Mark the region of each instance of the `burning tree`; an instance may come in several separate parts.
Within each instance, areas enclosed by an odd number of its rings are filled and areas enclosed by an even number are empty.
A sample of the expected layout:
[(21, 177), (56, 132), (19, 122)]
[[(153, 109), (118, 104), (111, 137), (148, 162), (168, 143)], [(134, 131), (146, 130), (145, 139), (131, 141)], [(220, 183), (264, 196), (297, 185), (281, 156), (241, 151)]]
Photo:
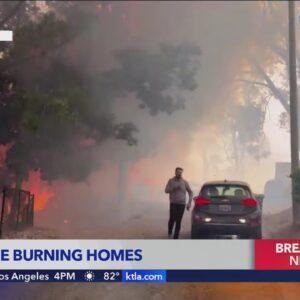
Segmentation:
[[(235, 164), (242, 162), (246, 152), (256, 159), (266, 158), (269, 154), (268, 143), (265, 137), (263, 128), (270, 101), (278, 101), (282, 107), (282, 112), (278, 121), (278, 126), (282, 128), (288, 129), (289, 119), (288, 64), (288, 49), (287, 4), (284, 2), (261, 1), (256, 3), (257, 7), (257, 20), (255, 24), (257, 30), (253, 30), (254, 34), (249, 36), (247, 40), (248, 49), (242, 54), (241, 61), (241, 69), (236, 75), (236, 79), (233, 83), (233, 87), (236, 95), (234, 99), (229, 103), (224, 124), (224, 135), (230, 136), (228, 139), (230, 146), (226, 144), (228, 155)], [(298, 68), (300, 61), (298, 52), (297, 57)]]
[[(288, 18), (287, 3), (283, 2), (276, 2), (262, 1), (260, 4), (260, 16), (258, 25), (260, 29), (260, 33), (256, 36), (249, 39), (249, 49), (244, 58), (245, 67), (242, 74), (242, 78), (238, 78), (243, 90), (249, 90), (249, 87), (257, 92), (257, 98), (261, 97), (264, 109), (272, 98), (281, 104), (283, 110), (278, 121), (279, 126), (288, 130), (289, 118), (288, 61)], [(300, 54), (298, 46), (296, 55), (297, 60), (298, 78), (299, 76)]]

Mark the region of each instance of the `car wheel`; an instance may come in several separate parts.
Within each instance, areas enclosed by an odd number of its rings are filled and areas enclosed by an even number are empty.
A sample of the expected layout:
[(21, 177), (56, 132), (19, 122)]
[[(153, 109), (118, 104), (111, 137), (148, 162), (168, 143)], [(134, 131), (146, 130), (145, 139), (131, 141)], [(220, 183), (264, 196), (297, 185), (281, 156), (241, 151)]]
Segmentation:
[(209, 239), (210, 238), (208, 234), (202, 233), (200, 234), (198, 234), (198, 239)]
[(256, 228), (255, 227), (255, 231), (254, 229), (251, 236), (252, 239), (262, 239), (262, 227), (260, 226)]
[(199, 234), (198, 233), (196, 229), (192, 226), (191, 233), (191, 239), (198, 239)]
[(242, 234), (244, 235), (239, 235), (239, 239), (249, 239), (252, 237), (248, 234)]

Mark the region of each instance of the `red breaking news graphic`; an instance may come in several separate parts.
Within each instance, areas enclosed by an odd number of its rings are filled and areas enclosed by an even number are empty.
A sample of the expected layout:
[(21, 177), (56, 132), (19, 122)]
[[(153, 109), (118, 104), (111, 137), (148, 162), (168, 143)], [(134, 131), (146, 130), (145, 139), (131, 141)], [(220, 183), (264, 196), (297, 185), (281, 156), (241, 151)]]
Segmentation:
[(255, 269), (260, 270), (300, 270), (300, 240), (255, 240)]

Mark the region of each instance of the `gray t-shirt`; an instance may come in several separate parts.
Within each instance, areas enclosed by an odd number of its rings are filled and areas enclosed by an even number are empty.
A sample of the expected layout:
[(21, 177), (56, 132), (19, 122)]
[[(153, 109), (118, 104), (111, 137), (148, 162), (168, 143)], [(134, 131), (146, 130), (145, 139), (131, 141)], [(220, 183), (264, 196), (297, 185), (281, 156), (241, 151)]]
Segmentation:
[(182, 204), (186, 204), (186, 191), (189, 195), (189, 199), (188, 203), (190, 204), (192, 202), (193, 194), (193, 193), (187, 181), (182, 178), (180, 179), (176, 179), (178, 178), (174, 177), (170, 179), (169, 179), (166, 186), (165, 191), (165, 192), (169, 194), (169, 198), (171, 203)]

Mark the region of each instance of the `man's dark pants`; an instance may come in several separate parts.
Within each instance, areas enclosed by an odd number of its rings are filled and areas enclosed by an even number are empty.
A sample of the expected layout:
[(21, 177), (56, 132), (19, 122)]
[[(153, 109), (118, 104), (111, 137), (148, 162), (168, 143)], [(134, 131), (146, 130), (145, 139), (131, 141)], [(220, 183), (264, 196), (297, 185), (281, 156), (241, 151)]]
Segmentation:
[(168, 234), (171, 235), (173, 230), (173, 228), (175, 223), (175, 228), (174, 239), (178, 239), (180, 231), (181, 225), (181, 221), (184, 213), (185, 205), (185, 204), (170, 203), (170, 213), (168, 225)]

